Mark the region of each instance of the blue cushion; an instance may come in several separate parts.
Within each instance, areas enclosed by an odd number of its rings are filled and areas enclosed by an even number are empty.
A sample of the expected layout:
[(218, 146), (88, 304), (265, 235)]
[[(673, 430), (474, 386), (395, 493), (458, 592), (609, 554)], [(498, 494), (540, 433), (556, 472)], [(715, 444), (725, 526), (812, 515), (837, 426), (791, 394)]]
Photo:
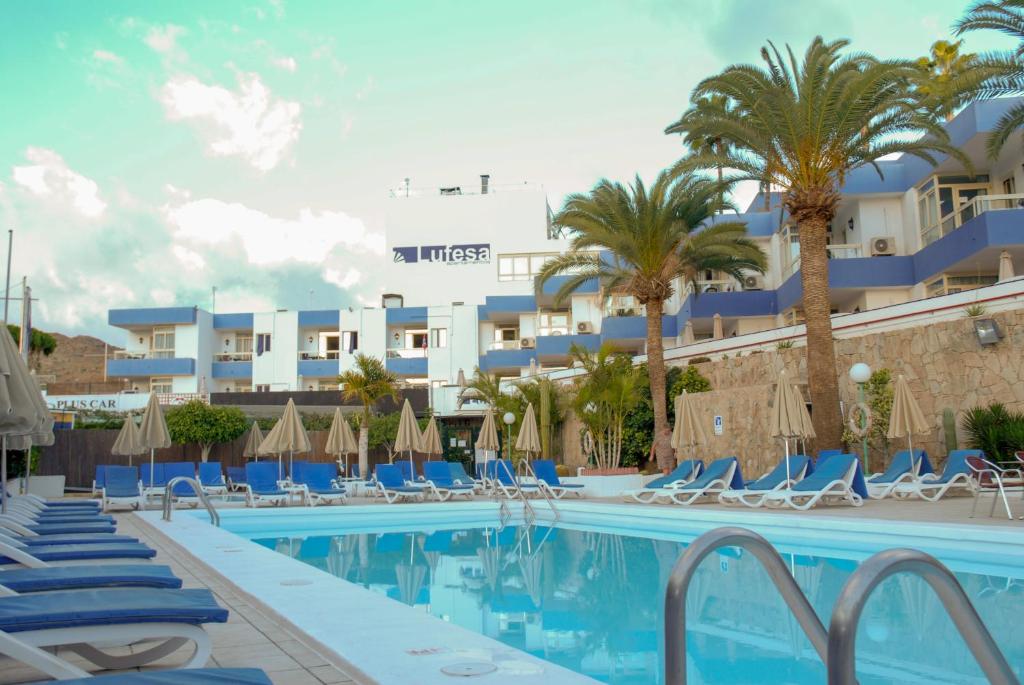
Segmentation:
[(64, 524), (87, 523), (113, 523), (114, 519), (108, 515), (104, 516), (90, 515), (70, 515), (58, 516), (42, 514), (37, 516), (31, 517), (34, 521), (40, 524)]
[(130, 536), (105, 533), (98, 534), (77, 534), (55, 535), (21, 536), (14, 537), (17, 541), (29, 546), (48, 545), (86, 545), (120, 543), (139, 543), (138, 539)]
[(272, 685), (266, 673), (258, 669), (236, 668), (205, 668), (203, 669), (180, 669), (137, 672), (60, 681), (65, 685)]
[[(44, 545), (34, 546), (25, 550), (32, 555), (43, 561), (64, 561), (119, 558), (134, 558), (147, 559), (155, 556), (155, 551), (141, 544), (122, 543), (105, 545)], [(0, 564), (15, 563), (10, 558), (0, 555)]]
[(112, 533), (116, 530), (116, 525), (111, 523), (46, 523), (26, 526), (28, 529), (41, 535), (64, 534), (97, 533)]
[(17, 569), (0, 572), (0, 584), (19, 593), (43, 592), (86, 588), (119, 587), (137, 586), (141, 587), (180, 588), (182, 581), (174, 575), (168, 566), (145, 564), (120, 564), (118, 565), (78, 565), (43, 568)]
[(15, 632), (44, 629), (141, 623), (168, 622), (192, 624), (227, 621), (228, 611), (217, 604), (209, 589), (187, 589), (173, 590), (148, 588), (130, 589), (108, 589), (62, 591), (47, 593), (0, 597), (0, 631)]

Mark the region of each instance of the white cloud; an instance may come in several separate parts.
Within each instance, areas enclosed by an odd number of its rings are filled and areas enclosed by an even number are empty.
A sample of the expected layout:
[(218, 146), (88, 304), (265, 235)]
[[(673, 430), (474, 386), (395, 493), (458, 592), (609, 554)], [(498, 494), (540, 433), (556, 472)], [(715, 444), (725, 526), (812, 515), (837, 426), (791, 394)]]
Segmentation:
[(294, 73), (297, 68), (297, 61), (292, 57), (276, 57), (271, 59), (271, 63), (278, 68)]
[(80, 214), (89, 218), (96, 218), (102, 214), (108, 205), (100, 197), (97, 183), (71, 169), (60, 154), (45, 148), (28, 147), (24, 156), (31, 163), (23, 166), (15, 166), (12, 170), (12, 179), (19, 185), (34, 195), (54, 199), (59, 202), (69, 204)]
[(186, 270), (193, 271), (202, 269), (206, 267), (206, 260), (198, 253), (182, 245), (176, 245), (172, 247), (172, 252), (181, 264)]
[(259, 171), (268, 171), (276, 166), (299, 136), (302, 129), (300, 103), (274, 98), (257, 73), (239, 73), (238, 78), (238, 91), (233, 91), (221, 86), (204, 84), (194, 76), (176, 76), (166, 83), (159, 96), (169, 120), (192, 120), (206, 139), (209, 151), (216, 156), (240, 156)]
[(95, 49), (92, 55), (96, 61), (109, 63), (116, 66), (123, 66), (124, 62), (123, 58), (112, 52), (101, 49)]
[(363, 278), (361, 272), (354, 268), (349, 268), (343, 275), (339, 269), (331, 268), (326, 268), (322, 275), (324, 280), (334, 284), (343, 289), (349, 289), (361, 282)]
[(288, 219), (274, 217), (241, 204), (206, 198), (166, 207), (165, 214), (168, 222), (175, 230), (173, 238), (191, 246), (219, 247), (228, 253), (242, 251), (250, 265), (278, 264), (290, 261), (311, 264), (322, 264), (336, 248), (345, 248), (346, 253), (353, 252), (381, 256), (384, 250), (384, 235), (367, 231), (362, 221), (340, 212), (314, 212), (308, 209), (301, 210), (296, 218)]
[(157, 52), (168, 56), (172, 56), (176, 54), (182, 54), (177, 43), (178, 38), (185, 35), (186, 31), (183, 27), (172, 24), (168, 24), (164, 26), (152, 26), (145, 36), (144, 41), (150, 48)]

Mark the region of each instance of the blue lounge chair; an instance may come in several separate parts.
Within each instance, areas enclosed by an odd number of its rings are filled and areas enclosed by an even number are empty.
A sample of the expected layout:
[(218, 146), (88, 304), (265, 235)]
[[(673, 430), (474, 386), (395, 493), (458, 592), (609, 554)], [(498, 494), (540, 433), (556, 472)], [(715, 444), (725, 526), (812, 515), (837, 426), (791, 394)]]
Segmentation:
[(102, 510), (107, 512), (112, 505), (127, 505), (134, 509), (142, 509), (144, 505), (143, 492), (138, 469), (134, 467), (116, 466), (108, 466), (105, 475), (105, 485), (102, 492)]
[(294, 474), (296, 478), (295, 483), (305, 487), (304, 496), (307, 502), (314, 506), (322, 502), (327, 503), (343, 503), (347, 495), (345, 488), (337, 485), (336, 481), (338, 474), (337, 467), (332, 463), (304, 463), (301, 469), (296, 468)]
[[(208, 589), (106, 588), (91, 590), (74, 590), (6, 596), (0, 597), (0, 652), (54, 678), (88, 677), (88, 673), (59, 656), (56, 648), (63, 647), (104, 668), (135, 668), (162, 658), (186, 641), (194, 642), (196, 648), (184, 668), (200, 668), (209, 660), (212, 645), (210, 637), (200, 626), (205, 623), (225, 623), (229, 612), (219, 606)], [(108, 645), (134, 644), (157, 640), (155, 644), (142, 645), (130, 654), (115, 657), (102, 651)]]
[(902, 450), (896, 453), (885, 472), (865, 477), (869, 497), (873, 499), (882, 499), (890, 495), (900, 483), (916, 481), (923, 474), (921, 469), (925, 468), (927, 473), (934, 473), (924, 450), (915, 450), (913, 459), (909, 450)]
[(164, 463), (157, 463), (152, 464), (144, 463), (140, 466), (140, 480), (142, 484), (144, 494), (147, 498), (162, 495), (166, 486), (167, 480), (164, 473)]
[(414, 485), (418, 482), (416, 473), (415, 464), (410, 460), (397, 460), (392, 464), (398, 468), (407, 484)]
[(448, 462), (444, 461), (428, 461), (423, 464), (424, 475), (428, 487), (438, 501), (445, 501), (454, 496), (461, 495), (472, 499), (475, 488), (473, 484), (459, 484), (454, 481)]
[(0, 572), (0, 586), (17, 593), (48, 592), (60, 590), (91, 589), (110, 587), (146, 587), (176, 589), (181, 587), (182, 581), (172, 573), (170, 567), (164, 565), (136, 564), (102, 565), (86, 564), (37, 568), (19, 568)]
[(846, 453), (840, 449), (823, 449), (818, 451), (815, 466), (822, 464), (832, 457), (841, 455)]
[(230, 467), (226, 467), (228, 487), (232, 490), (243, 490), (246, 483), (245, 467)]
[(210, 495), (223, 495), (227, 493), (228, 489), (228, 485), (224, 478), (222, 467), (220, 462), (200, 462), (198, 465), (198, 479), (205, 494)]
[(687, 505), (697, 502), (700, 498), (716, 496), (726, 490), (742, 488), (743, 484), (737, 457), (725, 457), (713, 461), (699, 477), (677, 488), (669, 489), (668, 499), (677, 504)]
[(26, 524), (20, 523), (10, 516), (0, 515), (0, 529), (7, 529), (22, 535), (30, 535), (34, 534), (43, 535), (88, 534), (115, 533), (116, 523), (107, 522), (85, 523), (50, 523), (40, 524), (30, 523)]
[(795, 483), (800, 481), (808, 475), (812, 468), (809, 458), (805, 455), (790, 455), (788, 466), (785, 457), (767, 474), (756, 480), (746, 483), (742, 489), (724, 491), (719, 494), (718, 498), (721, 503), (726, 504), (740, 503), (750, 507), (760, 507), (768, 493), (786, 488)]
[(40, 510), (30, 503), (23, 501), (10, 501), (8, 505), (8, 511), (11, 515), (20, 516), (35, 522), (44, 523), (48, 522), (61, 523), (96, 522), (102, 521), (113, 522), (113, 517), (100, 513), (97, 509), (87, 508), (68, 508), (57, 511), (51, 510)]
[[(166, 485), (178, 477), (196, 479), (196, 467), (194, 463), (190, 462), (168, 462), (163, 465), (163, 474)], [(175, 499), (182, 498), (187, 498), (198, 499), (191, 484), (184, 482), (177, 482), (172, 489), (172, 495)]]
[(704, 468), (703, 462), (697, 458), (681, 461), (672, 472), (651, 481), (643, 488), (635, 490), (626, 491), (622, 493), (627, 501), (632, 500), (644, 503), (651, 503), (660, 495), (666, 494), (666, 490), (676, 488), (695, 479), (703, 472)]
[(860, 470), (858, 456), (850, 453), (831, 457), (823, 463), (819, 463), (812, 474), (788, 488), (771, 492), (766, 495), (763, 503), (767, 506), (786, 506), (801, 510), (809, 509), (821, 501), (841, 501), (860, 507), (867, 496), (867, 488)]
[(472, 485), (477, 489), (482, 489), (485, 483), (481, 480), (475, 479), (469, 476), (461, 462), (449, 462), (449, 469), (453, 482), (463, 485), (467, 484)]
[(517, 497), (520, 495), (527, 496), (539, 494), (539, 486), (535, 484), (524, 484), (516, 477), (514, 469), (510, 462), (504, 459), (494, 460), (494, 474), (493, 481), (503, 496), (510, 499)]
[(289, 494), (278, 486), (278, 464), (271, 462), (253, 462), (246, 465), (246, 500), (248, 506), (255, 507), (266, 502), (273, 505), (280, 505), (286, 503)]
[(152, 559), (155, 555), (155, 551), (142, 543), (121, 543), (70, 545), (38, 545), (30, 546), (0, 542), (0, 565), (17, 564), (28, 567), (36, 567), (52, 562), (73, 562), (112, 559)]
[(570, 492), (582, 498), (584, 494), (584, 485), (563, 483), (560, 481), (554, 462), (550, 460), (534, 460), (531, 464), (537, 479), (537, 483), (542, 489), (546, 489), (555, 499), (560, 499)]
[(378, 464), (375, 469), (376, 479), (376, 489), (379, 494), (383, 495), (387, 503), (393, 503), (401, 499), (413, 499), (420, 500), (424, 499), (425, 488), (407, 485), (402, 473), (396, 465)]
[(259, 669), (243, 668), (195, 668), (191, 669), (150, 670), (141, 672), (62, 680), (61, 685), (273, 685), (265, 672)]
[(298, 483), (302, 482), (302, 475), (303, 469), (311, 462), (301, 461), (293, 461), (287, 466), (288, 476), (293, 483)]
[(984, 451), (975, 449), (953, 450), (948, 456), (941, 475), (930, 474), (921, 476), (916, 482), (899, 484), (893, 489), (892, 494), (898, 497), (920, 497), (928, 501), (939, 501), (950, 489), (959, 488), (973, 493), (974, 487), (971, 476), (971, 469), (968, 463), (968, 457), (985, 458)]
[(108, 465), (97, 465), (95, 474), (91, 490), (91, 494), (94, 496), (100, 494), (105, 484), (105, 471)]
[(28, 493), (21, 495), (13, 495), (8, 492), (8, 496), (15, 501), (29, 504), (34, 507), (42, 511), (49, 511), (56, 512), (68, 510), (83, 511), (98, 511), (100, 507), (99, 500), (88, 499), (46, 500), (32, 493)]

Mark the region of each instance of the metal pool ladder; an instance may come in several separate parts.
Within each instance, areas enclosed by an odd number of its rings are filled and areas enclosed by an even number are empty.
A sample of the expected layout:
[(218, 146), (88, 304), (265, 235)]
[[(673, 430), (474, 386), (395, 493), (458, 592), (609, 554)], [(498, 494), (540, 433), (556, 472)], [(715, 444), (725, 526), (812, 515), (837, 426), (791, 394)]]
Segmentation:
[(196, 494), (199, 500), (207, 510), (213, 525), (219, 527), (220, 523), (220, 519), (219, 515), (206, 495), (197, 479), (183, 476), (173, 478), (167, 483), (163, 499), (163, 520), (167, 521), (171, 520), (173, 508), (172, 495), (173, 489), (176, 484), (184, 482), (190, 485)]
[(1021, 685), (953, 574), (938, 560), (922, 552), (908, 549), (893, 549), (877, 553), (861, 564), (846, 582), (833, 610), (830, 627), (827, 631), (778, 552), (765, 538), (747, 529), (736, 527), (722, 527), (703, 534), (690, 544), (673, 568), (666, 591), (665, 608), (665, 685), (684, 685), (686, 681), (685, 599), (689, 584), (701, 561), (720, 547), (740, 547), (752, 553), (761, 563), (826, 667), (829, 685), (855, 685), (855, 637), (863, 608), (874, 589), (890, 575), (905, 572), (915, 574), (924, 579), (935, 591), (990, 683), (997, 685)]

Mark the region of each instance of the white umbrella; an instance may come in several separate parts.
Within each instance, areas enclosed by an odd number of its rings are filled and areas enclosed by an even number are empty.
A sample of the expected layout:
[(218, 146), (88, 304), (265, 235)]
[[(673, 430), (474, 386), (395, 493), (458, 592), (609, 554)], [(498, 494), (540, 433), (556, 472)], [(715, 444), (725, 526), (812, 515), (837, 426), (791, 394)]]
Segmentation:
[(432, 415), (427, 425), (421, 436), (421, 451), (427, 455), (428, 460), (433, 456), (440, 456), (443, 452), (439, 430), (435, 419)]
[(684, 326), (683, 334), (682, 339), (683, 345), (687, 345), (691, 344), (695, 342), (695, 337), (693, 329), (693, 325), (691, 320), (687, 320)]
[(46, 408), (40, 392), (6, 326), (2, 326), (3, 331), (0, 335), (0, 433), (3, 437), (0, 441), (0, 510), (6, 512), (7, 502), (6, 482), (7, 478), (6, 452), (10, 444), (20, 448), (30, 448), (32, 444), (52, 444), (52, 414)]
[(286, 450), (289, 454), (290, 469), (293, 465), (293, 458), (295, 453), (306, 453), (311, 451), (311, 445), (299, 414), (293, 400), (289, 399), (281, 419), (276, 424), (260, 445), (257, 451), (260, 454), (277, 454), (279, 459), (279, 477), (281, 473), (281, 456)]
[(408, 398), (406, 398), (402, 408), (394, 448), (397, 453), (408, 452), (411, 461), (413, 451), (422, 451), (422, 436), (419, 430), (414, 413)]
[(143, 415), (140, 427), (140, 444), (145, 449), (149, 449), (151, 458), (150, 480), (149, 487), (153, 487), (153, 474), (155, 462), (155, 449), (171, 447), (171, 440), (165, 418), (160, 406), (156, 393), (150, 393), (150, 397)]
[(349, 424), (342, 414), (341, 408), (337, 407), (332, 421), (325, 448), (326, 453), (335, 455), (340, 463), (341, 455), (345, 455), (345, 478), (350, 477), (348, 455), (358, 451), (358, 446)]
[(891, 439), (903, 437), (907, 437), (912, 465), (914, 462), (914, 456), (911, 436), (915, 433), (925, 433), (931, 428), (913, 396), (904, 375), (899, 374), (895, 383), (891, 414), (887, 438)]
[(716, 313), (713, 317), (713, 339), (721, 339), (724, 337), (722, 321), (720, 314)]
[(132, 456), (144, 453), (145, 449), (141, 443), (141, 436), (138, 428), (135, 423), (133, 415), (129, 413), (125, 418), (123, 426), (119, 432), (111, 451), (112, 455), (125, 456), (129, 456), (129, 466), (132, 466)]
[(1004, 250), (1000, 254), (998, 272), (998, 282), (1001, 282), (1011, 280), (1015, 277), (1014, 267), (1011, 256), (1008, 251)]
[(260, 429), (257, 421), (254, 420), (242, 452), (243, 458), (252, 458), (258, 461), (258, 449), (264, 438)]
[(814, 430), (801, 395), (795, 389), (789, 381), (784, 371), (781, 371), (778, 381), (772, 410), (770, 436), (775, 437), (782, 437), (784, 440), (787, 480), (790, 480), (790, 456), (788, 439), (793, 438), (812, 438), (816, 437)]

